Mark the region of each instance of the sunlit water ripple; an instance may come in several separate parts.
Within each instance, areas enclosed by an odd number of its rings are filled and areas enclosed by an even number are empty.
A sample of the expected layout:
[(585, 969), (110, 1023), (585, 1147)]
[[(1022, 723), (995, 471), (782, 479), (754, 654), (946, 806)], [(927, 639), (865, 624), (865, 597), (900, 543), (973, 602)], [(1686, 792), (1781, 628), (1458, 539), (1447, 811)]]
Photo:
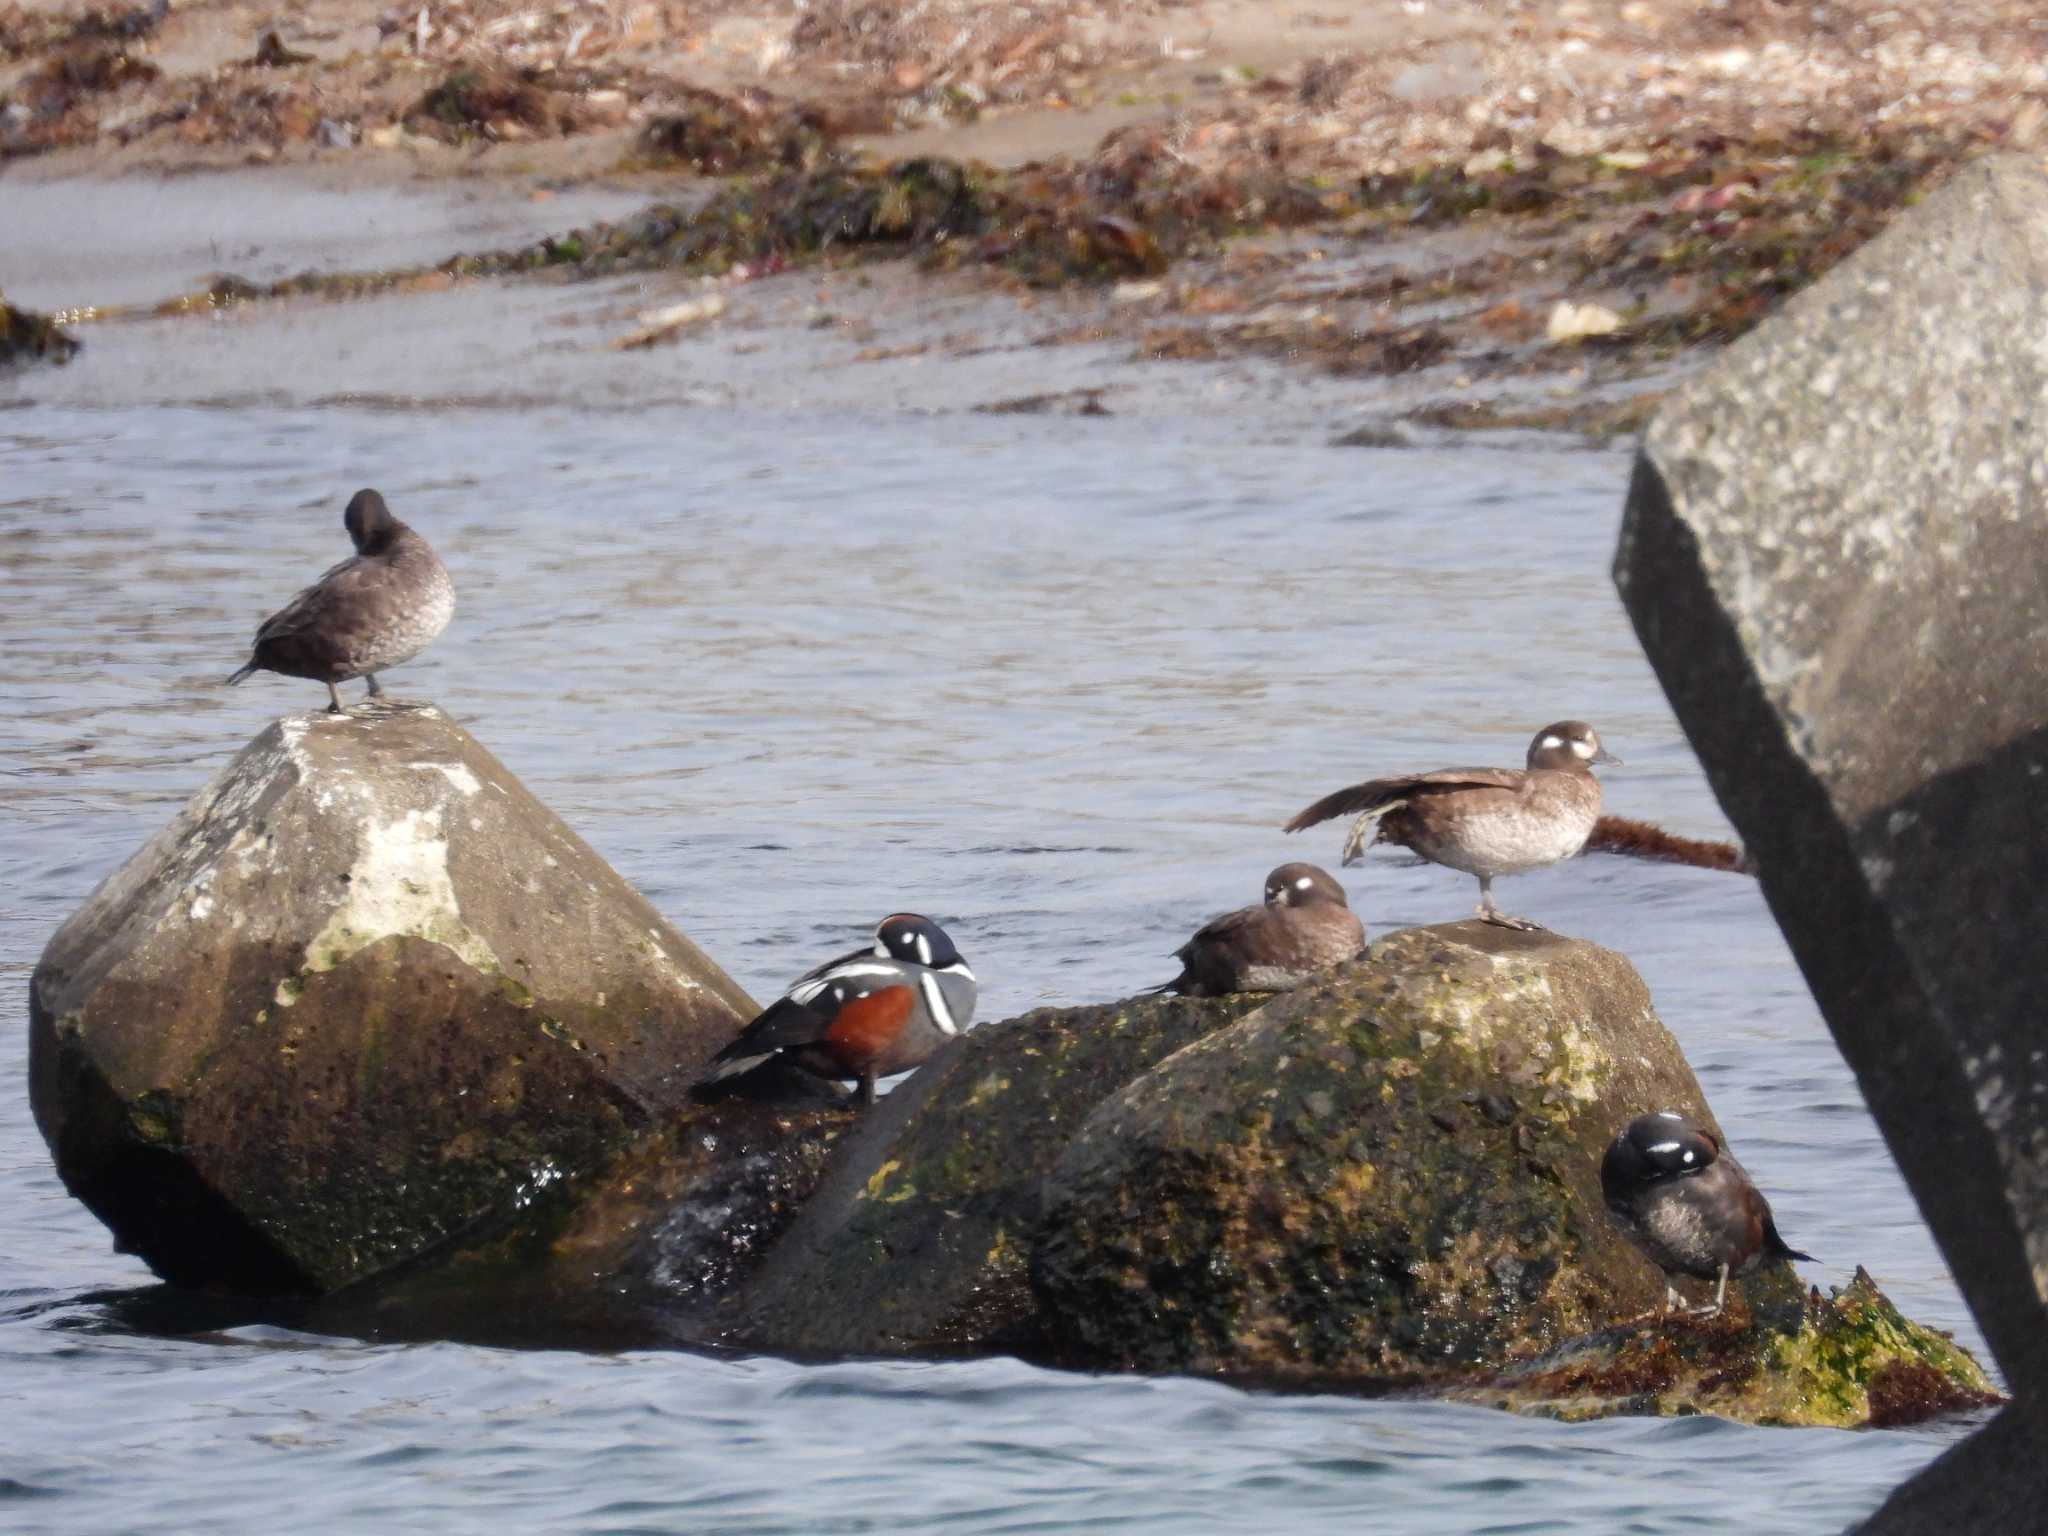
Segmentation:
[[(0, 873), (0, 1010), (24, 1018), (28, 971), (55, 924), (270, 716), (322, 702), (318, 686), (268, 678), (221, 690), (257, 619), (345, 549), (338, 517), (348, 491), (373, 483), (443, 551), (462, 592), (457, 624), (393, 689), (441, 703), (759, 996), (897, 906), (940, 915), (984, 978), (982, 1017), (1118, 995), (1164, 978), (1167, 954), (1201, 917), (1254, 898), (1266, 868), (1292, 855), (1334, 860), (1334, 829), (1289, 841), (1274, 826), (1313, 795), (1375, 769), (1515, 759), (1535, 724), (1583, 714), (1628, 762), (1608, 777), (1610, 807), (1700, 834), (1726, 830), (1631, 636), (1606, 577), (1627, 460), (1548, 448), (1367, 451), (1219, 435), (1202, 422), (530, 413), (26, 408), (0, 412)], [(1767, 1432), (1706, 1420), (1561, 1426), (1457, 1407), (1247, 1394), (1203, 1382), (1065, 1377), (1012, 1363), (794, 1365), (775, 1361), (373, 1345), (249, 1329), (191, 1339), (123, 1332), (94, 1293), (148, 1282), (58, 1185), (26, 1107), (23, 1030), (0, 1033), (0, 1523), (22, 1534), (213, 1529), (265, 1510), (303, 1531), (765, 1532), (1385, 1529), (1418, 1532), (1759, 1532), (1839, 1529), (1958, 1433)], [(1909, 1313), (1978, 1339), (1752, 884), (1731, 877), (1594, 859), (1510, 883), (1507, 905), (1632, 956), (1746, 1160), (1824, 1285), (1865, 1263)], [(1372, 928), (1461, 916), (1474, 894), (1462, 876), (1375, 860), (1347, 882)]]

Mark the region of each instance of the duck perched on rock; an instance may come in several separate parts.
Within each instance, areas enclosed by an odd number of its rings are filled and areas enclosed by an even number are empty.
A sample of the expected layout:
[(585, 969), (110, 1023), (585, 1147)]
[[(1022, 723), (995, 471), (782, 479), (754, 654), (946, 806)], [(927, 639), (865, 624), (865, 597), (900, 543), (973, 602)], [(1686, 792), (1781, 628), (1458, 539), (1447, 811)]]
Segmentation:
[(330, 712), (345, 713), (335, 684), (359, 677), (366, 678), (370, 697), (381, 693), (375, 673), (411, 660), (446, 628), (455, 611), (455, 589), (444, 567), (427, 542), (391, 513), (379, 492), (364, 488), (349, 501), (343, 520), (357, 553), (333, 567), (259, 627), (249, 661), (226, 680), (232, 686), (258, 670), (324, 682), (330, 691)]
[(1587, 723), (1568, 719), (1545, 727), (1532, 738), (1523, 769), (1458, 768), (1370, 780), (1332, 793), (1303, 810), (1284, 825), (1289, 833), (1350, 813), (1359, 813), (1343, 845), (1346, 866), (1361, 858), (1369, 841), (1404, 846), (1429, 861), (1475, 875), (1480, 885), (1479, 918), (1510, 928), (1534, 929), (1541, 925), (1501, 913), (1491, 897), (1492, 879), (1553, 864), (1581, 852), (1600, 817), (1601, 793), (1592, 765), (1618, 763)]
[(1681, 1275), (1717, 1281), (1713, 1302), (1699, 1311), (1710, 1316), (1722, 1311), (1729, 1275), (1745, 1273), (1762, 1263), (1813, 1258), (1788, 1246), (1777, 1231), (1770, 1206), (1716, 1136), (1673, 1111), (1637, 1116), (1613, 1139), (1601, 1162), (1603, 1200), (1620, 1228), (1666, 1274), (1666, 1312), (1680, 1301), (1670, 1277)]
[(872, 943), (809, 970), (716, 1055), (696, 1086), (699, 1097), (711, 1098), (739, 1091), (739, 1080), (781, 1061), (819, 1078), (859, 1081), (861, 1103), (874, 1102), (876, 1079), (917, 1068), (969, 1024), (977, 997), (977, 980), (942, 927), (924, 916), (903, 913), (886, 917), (876, 928)]
[(1174, 953), (1182, 964), (1182, 972), (1162, 989), (1196, 997), (1291, 990), (1324, 968), (1356, 957), (1365, 946), (1365, 931), (1361, 921), (1350, 909), (1344, 887), (1328, 872), (1310, 863), (1283, 863), (1267, 875), (1262, 904), (1241, 908), (1210, 920)]

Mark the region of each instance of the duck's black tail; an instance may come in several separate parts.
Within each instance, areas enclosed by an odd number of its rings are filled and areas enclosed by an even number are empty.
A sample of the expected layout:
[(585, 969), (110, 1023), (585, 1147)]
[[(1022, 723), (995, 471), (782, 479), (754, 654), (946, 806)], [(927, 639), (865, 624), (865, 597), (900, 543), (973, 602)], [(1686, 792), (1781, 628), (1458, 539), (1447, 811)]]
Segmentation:
[(1797, 1260), (1807, 1262), (1819, 1262), (1812, 1255), (1793, 1249), (1783, 1240), (1771, 1218), (1767, 1217), (1764, 1224), (1764, 1257), (1768, 1259)]

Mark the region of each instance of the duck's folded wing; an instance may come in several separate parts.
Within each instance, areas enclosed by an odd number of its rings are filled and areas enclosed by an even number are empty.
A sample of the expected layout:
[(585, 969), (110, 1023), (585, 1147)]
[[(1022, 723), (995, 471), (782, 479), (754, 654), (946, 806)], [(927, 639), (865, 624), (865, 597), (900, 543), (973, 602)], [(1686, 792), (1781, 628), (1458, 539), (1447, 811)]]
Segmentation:
[(1254, 925), (1264, 908), (1255, 906), (1237, 909), (1215, 917), (1198, 929), (1188, 942), (1175, 952), (1177, 957), (1185, 960), (1194, 949), (1231, 945), (1242, 939)]
[(901, 981), (898, 968), (864, 947), (819, 964), (792, 983), (786, 992), (753, 1020), (717, 1054), (702, 1081), (709, 1083), (749, 1070), (777, 1053), (823, 1040), (837, 1014), (831, 991), (835, 982), (844, 982), (850, 994)]
[(257, 645), (301, 634), (312, 628), (331, 625), (336, 618), (344, 616), (353, 604), (366, 572), (357, 556), (330, 567), (319, 580), (300, 591), (281, 609), (263, 622), (256, 634)]
[(750, 1070), (785, 1050), (815, 1043), (823, 1038), (832, 1020), (827, 1013), (787, 995), (772, 1004), (745, 1027), (739, 1035), (716, 1054), (699, 1082), (710, 1084)]

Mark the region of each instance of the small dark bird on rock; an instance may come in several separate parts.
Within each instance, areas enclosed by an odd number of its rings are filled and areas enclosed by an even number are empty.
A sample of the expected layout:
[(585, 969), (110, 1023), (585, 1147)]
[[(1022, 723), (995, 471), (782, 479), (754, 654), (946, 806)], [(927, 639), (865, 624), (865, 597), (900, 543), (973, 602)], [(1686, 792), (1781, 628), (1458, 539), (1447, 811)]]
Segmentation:
[(1263, 904), (1230, 911), (1206, 923), (1175, 954), (1182, 963), (1182, 973), (1162, 989), (1199, 997), (1288, 990), (1302, 984), (1320, 970), (1358, 956), (1365, 944), (1365, 931), (1359, 918), (1349, 909), (1346, 891), (1334, 877), (1315, 865), (1296, 862), (1277, 867), (1267, 876)]
[(1582, 849), (1600, 816), (1601, 790), (1591, 765), (1618, 763), (1584, 721), (1562, 721), (1543, 728), (1531, 741), (1524, 769), (1460, 768), (1372, 780), (1332, 793), (1300, 812), (1284, 826), (1289, 833), (1347, 814), (1358, 813), (1342, 850), (1346, 866), (1361, 858), (1369, 841), (1405, 846), (1428, 861), (1473, 874), (1480, 882), (1479, 918), (1507, 927), (1533, 930), (1541, 925), (1501, 913), (1492, 902), (1491, 883), (1498, 876), (1523, 872), (1570, 858)]
[(715, 1056), (696, 1086), (698, 1097), (713, 1098), (735, 1091), (736, 1080), (776, 1063), (788, 1063), (818, 1078), (859, 1081), (861, 1103), (874, 1103), (876, 1078), (903, 1073), (920, 1065), (969, 1024), (977, 997), (977, 980), (944, 931), (927, 917), (894, 913), (877, 926), (872, 944), (827, 962), (806, 973)]
[(330, 712), (345, 713), (335, 684), (358, 677), (366, 678), (370, 697), (382, 693), (375, 674), (413, 658), (446, 628), (456, 608), (453, 583), (426, 540), (392, 516), (379, 492), (365, 488), (350, 500), (343, 519), (357, 554), (333, 567), (258, 628), (250, 661), (226, 680), (232, 686), (258, 670), (324, 682), (330, 690)]
[(1777, 1232), (1768, 1202), (1715, 1136), (1675, 1112), (1663, 1111), (1634, 1118), (1613, 1140), (1601, 1162), (1603, 1200), (1620, 1229), (1666, 1274), (1666, 1312), (1681, 1301), (1670, 1277), (1681, 1275), (1717, 1281), (1713, 1303), (1697, 1310), (1710, 1317), (1722, 1311), (1729, 1275), (1745, 1273), (1763, 1263), (1813, 1258), (1788, 1246)]

